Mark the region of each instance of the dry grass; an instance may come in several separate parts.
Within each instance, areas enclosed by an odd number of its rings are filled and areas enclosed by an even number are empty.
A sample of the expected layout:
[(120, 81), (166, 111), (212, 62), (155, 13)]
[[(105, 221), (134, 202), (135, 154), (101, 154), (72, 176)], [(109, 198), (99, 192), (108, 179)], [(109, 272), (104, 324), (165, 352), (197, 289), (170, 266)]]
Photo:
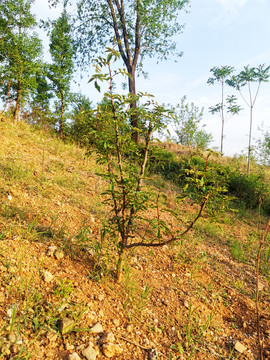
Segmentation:
[[(88, 331), (95, 322), (100, 321), (106, 331), (113, 331), (124, 351), (117, 359), (147, 359), (147, 352), (141, 348), (156, 348), (166, 359), (256, 359), (258, 354), (254, 298), (255, 280), (255, 254), (258, 247), (256, 227), (256, 213), (250, 212), (249, 218), (241, 218), (232, 213), (225, 213), (214, 223), (204, 217), (190, 235), (172, 246), (154, 250), (136, 249), (132, 251), (126, 264), (126, 280), (120, 284), (115, 284), (112, 273), (115, 269), (113, 247), (109, 247), (110, 239), (101, 244), (100, 231), (108, 213), (102, 202), (101, 192), (106, 186), (95, 173), (101, 170), (97, 167), (95, 156), (85, 157), (85, 150), (62, 141), (44, 132), (35, 130), (23, 122), (16, 124), (6, 121), (0, 123), (0, 277), (1, 284), (0, 305), (0, 359), (68, 359), (69, 354), (76, 351), (81, 355), (81, 348), (96, 340)], [(260, 298), (262, 335), (265, 340), (265, 359), (269, 354), (269, 284), (266, 266), (265, 276), (260, 276), (261, 291)], [(56, 324), (63, 317), (74, 319), (74, 330), (62, 336)], [(166, 191), (168, 207), (175, 208), (176, 188), (168, 183), (161, 187)], [(48, 255), (47, 250), (53, 244), (64, 251), (64, 257), (59, 259)], [(184, 223), (194, 210), (187, 202), (180, 208)], [(233, 345), (237, 340), (248, 348), (242, 355), (233, 349)], [(148, 180), (148, 185), (159, 187), (163, 180), (157, 175)], [(54, 276), (50, 282), (44, 282), (44, 271), (48, 271)], [(186, 154), (186, 149), (173, 145), (173, 151)], [(100, 353), (98, 359), (106, 359)]]

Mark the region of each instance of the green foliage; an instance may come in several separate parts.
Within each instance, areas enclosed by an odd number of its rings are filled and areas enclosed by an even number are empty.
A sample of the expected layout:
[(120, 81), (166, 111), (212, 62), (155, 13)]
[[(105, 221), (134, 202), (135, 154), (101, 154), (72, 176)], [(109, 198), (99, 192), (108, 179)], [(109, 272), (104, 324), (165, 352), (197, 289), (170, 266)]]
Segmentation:
[[(107, 170), (101, 174), (108, 183), (108, 189), (103, 193), (106, 197), (104, 201), (112, 210), (111, 217), (104, 227), (104, 233), (110, 234), (110, 238), (115, 239), (115, 244), (119, 254), (117, 269), (117, 279), (120, 277), (125, 251), (138, 246), (161, 246), (176, 240), (179, 236), (179, 230), (172, 231), (162, 218), (161, 212), (168, 211), (177, 218), (177, 211), (166, 209), (160, 209), (160, 200), (161, 194), (153, 194), (143, 187), (143, 183), (153, 132), (160, 130), (164, 127), (164, 118), (171, 114), (160, 106), (148, 95), (149, 100), (141, 104), (137, 111), (141, 120), (142, 127), (140, 131), (143, 142), (139, 147), (132, 140), (132, 130), (127, 121), (135, 110), (130, 106), (134, 99), (134, 95), (120, 95), (113, 92), (114, 77), (120, 73), (126, 75), (125, 71), (121, 70), (113, 72), (111, 68), (111, 61), (119, 59), (119, 54), (113, 49), (107, 48), (108, 55), (106, 59), (102, 58), (96, 59), (96, 74), (89, 80), (94, 82), (96, 89), (100, 89), (99, 82), (104, 81), (108, 83), (109, 92), (104, 95), (108, 105), (106, 110), (108, 122), (113, 125), (113, 137), (106, 132), (94, 132), (97, 138), (96, 149), (98, 156), (98, 161), (106, 166)], [(191, 178), (185, 190), (189, 194), (194, 193), (194, 201), (199, 205), (198, 214), (192, 222), (187, 226), (182, 235), (188, 232), (199, 218), (210, 197), (221, 190), (214, 190), (214, 185), (206, 184), (202, 185), (202, 179), (200, 182), (198, 196), (195, 195), (197, 190), (196, 186), (191, 190), (193, 183)], [(99, 105), (94, 112), (97, 122), (105, 115)], [(157, 215), (150, 219), (144, 212), (151, 208), (155, 209)], [(133, 161), (125, 161), (125, 155), (130, 153)], [(107, 73), (102, 72), (103, 67), (108, 68)], [(142, 98), (143, 94), (138, 94), (137, 99)], [(194, 183), (198, 180), (193, 175)]]
[[(34, 17), (30, 11), (31, 5), (33, 1), (29, 0), (17, 0), (15, 1), (3, 0), (0, 6), (0, 19), (1, 17), (0, 28), (1, 37), (0, 44), (0, 59), (2, 60), (0, 64), (0, 72), (1, 82), (0, 93), (5, 104), (7, 100), (16, 102), (14, 114), (15, 121), (17, 120), (22, 106), (29, 98), (32, 90), (37, 87), (36, 74), (39, 70), (40, 66), (40, 57), (42, 48), (41, 43), (37, 36), (33, 31), (36, 22)], [(31, 30), (31, 35), (29, 34)]]
[(262, 174), (250, 174), (246, 175), (238, 172), (231, 172), (229, 178), (229, 185), (228, 189), (230, 193), (234, 195), (246, 208), (251, 209), (257, 208), (259, 203), (259, 199), (262, 198), (262, 208), (268, 213), (270, 213), (270, 187), (266, 182)]
[(96, 123), (95, 119), (93, 115), (92, 107), (92, 103), (86, 96), (79, 94), (73, 94), (72, 105), (73, 108), (70, 114), (71, 122), (69, 126), (68, 133), (72, 140), (74, 140), (79, 143), (87, 146), (88, 145), (94, 143), (94, 135), (91, 136), (90, 134), (92, 130), (96, 129)]
[(265, 133), (264, 131), (262, 138), (258, 139), (257, 143), (256, 152), (257, 158), (259, 162), (260, 163), (264, 165), (269, 166), (270, 164), (270, 131), (266, 131)]
[[(174, 54), (181, 55), (176, 53), (176, 43), (173, 39), (176, 34), (180, 33), (183, 27), (179, 22), (178, 14), (190, 2), (187, 0), (149, 0), (145, 1), (137, 0), (128, 1), (110, 0), (101, 0), (97, 2), (96, 0), (80, 0), (78, 3), (78, 16), (77, 20), (79, 24), (76, 31), (77, 39), (76, 43), (81, 62), (88, 64), (94, 54), (102, 52), (106, 46), (115, 43), (119, 52), (119, 56), (125, 65), (129, 92), (134, 96), (130, 106), (134, 110), (130, 114), (130, 124), (133, 130), (132, 136), (135, 143), (139, 145), (139, 120), (137, 110), (136, 86), (135, 86), (137, 70), (143, 72), (143, 62), (146, 57), (151, 57), (155, 56), (160, 60), (167, 59), (169, 55)], [(55, 0), (56, 3), (60, 0)], [(95, 83), (98, 90), (98, 85)]]
[(23, 113), (24, 120), (31, 124), (41, 128), (53, 128), (56, 122), (56, 118), (54, 114), (50, 109), (50, 101), (53, 97), (51, 86), (48, 82), (47, 73), (47, 68), (46, 64), (42, 64), (39, 70), (36, 74), (36, 78), (37, 86), (32, 92), (31, 98), (28, 109)]
[(205, 125), (200, 125), (203, 117), (203, 109), (200, 109), (192, 103), (188, 104), (186, 101), (186, 97), (182, 97), (180, 105), (179, 103), (174, 109), (174, 118), (175, 132), (177, 136), (176, 141), (178, 143), (186, 146), (190, 146), (194, 148), (199, 148), (203, 149), (207, 148), (212, 140), (212, 135), (208, 133), (203, 129)]
[[(207, 83), (211, 85), (215, 84), (217, 81), (221, 86), (221, 102), (216, 104), (216, 105), (209, 108), (209, 110), (212, 114), (219, 113), (221, 118), (222, 123), (221, 132), (221, 154), (223, 154), (224, 129), (225, 121), (232, 115), (238, 114), (242, 108), (236, 104), (236, 100), (237, 100), (235, 96), (230, 96), (228, 95), (225, 100), (224, 90), (225, 84), (228, 84), (231, 76), (234, 71), (234, 68), (230, 66), (223, 66), (221, 67), (213, 67), (210, 71), (214, 75), (208, 79)], [(227, 113), (225, 116), (225, 112)]]
[(177, 158), (175, 154), (169, 151), (158, 146), (151, 146), (149, 150), (149, 159), (147, 167), (149, 172), (152, 173), (159, 174), (163, 175), (166, 179), (174, 181), (176, 180), (176, 175), (179, 171), (179, 169), (181, 166), (179, 159)]
[[(270, 66), (266, 67), (264, 64), (257, 67), (258, 68), (247, 66), (245, 66), (243, 70), (237, 75), (232, 77), (231, 79), (227, 81), (228, 84), (238, 90), (243, 99), (246, 104), (250, 109), (249, 130), (248, 158), (248, 165), (247, 172), (249, 175), (250, 169), (250, 164), (252, 152), (252, 148), (251, 144), (252, 136), (253, 111), (257, 98), (260, 88), (262, 82), (268, 82), (270, 74)], [(246, 96), (243, 95), (242, 90), (243, 87), (247, 87), (247, 92)], [(253, 93), (252, 89), (252, 84), (257, 84), (257, 87)]]
[(220, 211), (229, 210), (229, 203), (231, 199), (227, 194), (228, 190), (227, 188), (228, 184), (228, 173), (224, 167), (220, 166), (214, 162), (209, 161), (211, 156), (220, 156), (213, 151), (209, 151), (205, 158), (203, 157), (198, 158), (194, 157), (190, 159), (186, 159), (184, 164), (182, 164), (182, 169), (179, 175), (180, 180), (183, 184), (183, 194), (191, 199), (195, 203), (202, 203), (206, 197), (207, 199), (207, 211), (209, 215), (216, 216)]
[[(112, 43), (113, 38), (116, 38), (118, 49), (122, 59), (127, 66), (129, 60), (131, 60), (130, 64), (137, 66), (138, 60), (138, 66), (142, 69), (142, 62), (147, 57), (157, 56), (159, 60), (166, 60), (170, 54), (177, 54), (176, 49), (176, 44), (172, 37), (182, 31), (183, 27), (179, 22), (179, 12), (190, 2), (187, 0), (159, 1), (155, 0), (141, 1), (106, 1), (85, 0), (79, 1), (78, 8), (78, 18), (80, 25), (78, 29), (78, 40), (77, 45), (81, 54), (85, 59), (94, 54), (102, 52), (105, 47)], [(129, 69), (126, 70), (130, 73)]]
[(52, 88), (57, 99), (55, 103), (56, 110), (59, 118), (59, 132), (63, 137), (64, 131), (67, 107), (71, 99), (70, 88), (70, 84), (74, 69), (74, 61), (73, 63), (74, 49), (71, 34), (72, 29), (69, 17), (65, 8), (61, 15), (57, 20), (52, 22), (52, 29), (50, 37), (50, 52), (52, 59), (52, 64), (48, 65), (47, 75), (52, 84)]
[(206, 197), (210, 197), (207, 201), (207, 208), (211, 215), (228, 207), (230, 198), (227, 194), (227, 189), (229, 178), (229, 171), (224, 167), (215, 163), (215, 161), (210, 161), (210, 156), (218, 156), (218, 154), (210, 150), (207, 155), (183, 157), (181, 159), (176, 157), (176, 155), (169, 151), (158, 147), (150, 147), (149, 158), (148, 171), (154, 173), (161, 174), (168, 180), (172, 181), (178, 186), (183, 198), (188, 197), (195, 203), (201, 204)]

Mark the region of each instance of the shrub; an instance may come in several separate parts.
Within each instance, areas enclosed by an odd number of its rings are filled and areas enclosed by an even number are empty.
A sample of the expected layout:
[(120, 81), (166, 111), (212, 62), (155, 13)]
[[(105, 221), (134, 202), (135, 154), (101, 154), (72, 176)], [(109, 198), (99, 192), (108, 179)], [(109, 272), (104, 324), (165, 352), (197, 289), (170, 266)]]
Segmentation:
[(229, 185), (229, 192), (235, 196), (241, 203), (245, 205), (246, 208), (253, 209), (257, 207), (259, 202), (259, 197), (263, 198), (266, 188), (266, 187), (263, 183), (263, 179), (262, 175), (252, 174), (246, 175), (239, 173), (234, 172), (230, 174)]

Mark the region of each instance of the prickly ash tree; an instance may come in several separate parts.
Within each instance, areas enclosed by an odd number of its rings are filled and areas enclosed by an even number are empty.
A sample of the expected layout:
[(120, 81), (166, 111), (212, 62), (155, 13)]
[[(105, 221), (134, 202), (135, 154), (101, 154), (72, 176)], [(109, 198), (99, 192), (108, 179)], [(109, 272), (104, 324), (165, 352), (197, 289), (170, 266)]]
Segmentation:
[[(182, 231), (172, 231), (166, 223), (162, 220), (159, 202), (159, 194), (153, 196), (143, 185), (149, 150), (154, 131), (164, 128), (163, 118), (169, 116), (168, 111), (154, 102), (151, 96), (147, 95), (147, 102), (140, 105), (138, 114), (143, 125), (140, 136), (143, 141), (139, 147), (131, 139), (131, 131), (128, 121), (133, 110), (131, 104), (134, 99), (131, 95), (119, 95), (114, 93), (114, 77), (120, 73), (126, 76), (126, 70), (111, 71), (111, 61), (119, 58), (119, 54), (113, 49), (107, 48), (108, 55), (106, 59), (100, 58), (96, 59), (96, 72), (89, 81), (94, 81), (96, 88), (100, 91), (99, 81), (106, 81), (110, 90), (104, 94), (108, 105), (104, 113), (104, 108), (97, 107), (95, 114), (97, 121), (105, 116), (113, 123), (113, 134), (109, 135), (104, 132), (100, 133), (96, 132), (97, 142), (97, 152), (100, 161), (106, 166), (106, 170), (102, 175), (109, 185), (104, 194), (107, 198), (104, 202), (110, 206), (112, 214), (106, 227), (108, 234), (115, 239), (115, 243), (118, 250), (118, 256), (116, 276), (119, 281), (122, 270), (122, 265), (127, 251), (135, 247), (159, 247), (174, 242), (189, 232), (200, 217), (210, 197), (215, 194), (212, 186), (208, 186), (204, 178), (203, 171), (199, 174), (193, 173), (189, 177), (189, 182), (186, 187), (185, 192), (190, 191), (197, 194), (194, 198), (199, 207), (197, 214), (188, 226)], [(155, 219), (145, 218), (145, 210), (153, 206), (155, 197), (155, 203), (156, 215)], [(145, 236), (145, 232), (138, 230), (148, 225), (152, 227), (151, 236)], [(107, 68), (106, 75), (101, 72), (102, 66)], [(135, 100), (142, 99), (142, 94), (138, 94)], [(204, 170), (207, 171), (207, 162)], [(180, 221), (175, 213), (173, 215)]]

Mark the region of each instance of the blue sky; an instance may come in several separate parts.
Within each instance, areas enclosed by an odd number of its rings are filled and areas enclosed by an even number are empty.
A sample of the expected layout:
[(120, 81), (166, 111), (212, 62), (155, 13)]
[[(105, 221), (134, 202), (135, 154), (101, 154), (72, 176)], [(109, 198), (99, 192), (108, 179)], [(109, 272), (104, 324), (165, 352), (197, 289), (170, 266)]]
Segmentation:
[[(230, 65), (236, 68), (236, 73), (242, 70), (244, 65), (257, 66), (261, 64), (270, 65), (270, 23), (269, 19), (270, 9), (270, 0), (190, 0), (189, 13), (180, 12), (180, 21), (186, 24), (185, 29), (176, 39), (179, 50), (183, 51), (183, 56), (175, 64), (174, 59), (156, 64), (154, 59), (145, 60), (145, 69), (149, 74), (148, 80), (141, 77), (137, 80), (137, 90), (146, 91), (154, 95), (158, 102), (175, 105), (180, 102), (181, 97), (185, 95), (189, 101), (200, 107), (204, 107), (204, 122), (207, 130), (213, 134), (214, 138), (213, 146), (220, 147), (220, 139), (221, 123), (220, 118), (209, 113), (208, 108), (220, 101), (220, 88), (218, 84), (211, 86), (207, 85), (207, 79), (211, 76), (210, 69), (214, 66)], [(239, 116), (231, 117), (225, 124), (224, 152), (228, 155), (239, 154), (246, 149), (248, 143), (249, 117), (248, 107), (239, 99), (240, 103), (244, 109)], [(253, 134), (256, 139), (260, 134), (257, 128), (263, 125), (265, 129), (270, 127), (270, 83), (263, 83), (254, 110), (254, 119)], [(45, 0), (37, 0), (34, 9), (38, 17), (45, 18), (57, 14), (56, 10), (48, 10)], [(91, 99), (96, 100), (97, 96), (92, 86), (84, 82), (80, 89)], [(233, 93), (231, 88), (227, 88), (228, 94)]]

